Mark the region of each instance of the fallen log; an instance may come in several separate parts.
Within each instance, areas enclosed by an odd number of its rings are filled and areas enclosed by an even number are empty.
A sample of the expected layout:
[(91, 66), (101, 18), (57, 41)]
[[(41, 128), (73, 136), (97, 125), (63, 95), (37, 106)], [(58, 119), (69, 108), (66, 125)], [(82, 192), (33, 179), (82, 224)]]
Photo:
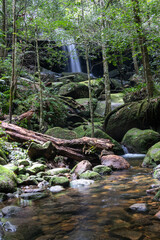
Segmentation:
[(55, 138), (51, 136), (40, 133), (25, 129), (13, 124), (9, 124), (6, 122), (1, 121), (1, 127), (4, 129), (10, 140), (23, 143), (29, 141), (33, 141), (37, 143), (42, 144), (48, 141), (51, 141), (56, 150), (58, 155), (61, 155), (65, 157), (79, 161), (86, 159), (91, 160), (93, 160), (96, 156), (97, 158), (97, 152), (98, 154), (103, 150), (111, 150), (114, 145), (113, 145), (109, 139), (101, 139), (85, 137), (77, 139), (69, 140)]

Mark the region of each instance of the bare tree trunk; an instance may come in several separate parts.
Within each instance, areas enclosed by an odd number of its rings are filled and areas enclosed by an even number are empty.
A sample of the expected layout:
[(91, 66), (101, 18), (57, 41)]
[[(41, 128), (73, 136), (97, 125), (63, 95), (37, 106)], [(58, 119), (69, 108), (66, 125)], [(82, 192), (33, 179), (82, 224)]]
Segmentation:
[(13, 25), (12, 42), (12, 76), (10, 86), (10, 92), (9, 109), (9, 120), (10, 124), (12, 122), (13, 106), (13, 101), (15, 92), (16, 84), (17, 80), (16, 82), (16, 0), (13, 0), (12, 13), (13, 11)]
[(149, 61), (149, 57), (148, 52), (146, 40), (144, 32), (142, 25), (141, 19), (139, 15), (140, 11), (139, 4), (139, 0), (132, 0), (133, 6), (134, 20), (136, 24), (136, 29), (138, 34), (139, 42), (141, 50), (142, 56), (142, 60), (144, 71), (144, 75), (147, 86), (147, 90), (148, 98), (149, 100), (152, 96), (153, 98), (154, 88), (154, 84), (152, 78), (151, 70)]
[(87, 69), (88, 81), (89, 97), (89, 104), (90, 110), (91, 124), (92, 128), (90, 129), (92, 129), (91, 134), (92, 139), (94, 136), (94, 119), (93, 104), (92, 96), (91, 85), (90, 71), (89, 64), (89, 59), (88, 48), (87, 43), (85, 43), (86, 47), (86, 61)]
[(41, 131), (43, 124), (43, 99), (42, 88), (42, 84), (40, 72), (40, 63), (39, 56), (38, 41), (38, 31), (36, 26), (36, 39), (35, 37), (36, 41), (36, 51), (37, 61), (38, 77), (39, 83), (39, 87), (40, 91), (39, 89), (40, 104), (40, 109), (39, 124), (39, 128)]
[(131, 44), (132, 56), (133, 62), (135, 71), (138, 76), (139, 73), (139, 69), (137, 60), (135, 48), (134, 43), (134, 42), (133, 40)]
[(3, 0), (2, 3), (2, 10), (3, 14), (2, 21), (2, 33), (3, 31), (2, 41), (4, 46), (1, 50), (1, 56), (4, 58), (6, 58), (7, 54), (7, 49), (6, 51), (7, 45), (7, 7), (6, 9), (7, 4), (6, 1), (8, 0)]

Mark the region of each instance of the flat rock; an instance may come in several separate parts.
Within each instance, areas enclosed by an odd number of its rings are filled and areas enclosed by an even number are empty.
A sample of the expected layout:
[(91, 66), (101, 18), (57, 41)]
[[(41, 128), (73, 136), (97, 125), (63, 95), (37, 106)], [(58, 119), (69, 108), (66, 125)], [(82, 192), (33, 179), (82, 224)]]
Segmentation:
[(52, 186), (49, 190), (53, 193), (57, 193), (65, 190), (62, 186), (58, 185), (54, 186)]
[(44, 198), (48, 196), (48, 194), (46, 193), (42, 193), (38, 192), (36, 193), (24, 193), (20, 195), (20, 197), (26, 200), (36, 200)]
[(19, 212), (22, 211), (22, 208), (17, 206), (7, 206), (5, 207), (1, 210), (4, 216), (13, 216), (18, 215)]

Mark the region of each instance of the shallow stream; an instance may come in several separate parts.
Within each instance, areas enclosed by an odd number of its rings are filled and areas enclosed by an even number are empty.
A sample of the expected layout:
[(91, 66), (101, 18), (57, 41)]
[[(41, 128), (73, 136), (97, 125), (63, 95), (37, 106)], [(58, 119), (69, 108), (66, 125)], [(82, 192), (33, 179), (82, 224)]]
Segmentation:
[[(146, 191), (150, 186), (152, 184), (157, 184), (160, 182), (152, 178), (151, 169), (141, 168), (141, 160), (130, 159), (129, 161), (132, 166), (129, 170), (115, 172), (111, 175), (105, 177), (104, 180), (97, 182), (91, 186), (85, 188), (75, 189), (71, 188), (62, 193), (56, 194), (51, 194), (49, 198), (45, 198), (34, 202), (28, 201), (16, 200), (8, 202), (6, 204), (19, 205), (23, 206), (23, 211), (20, 212), (17, 217), (7, 219), (13, 224), (17, 226), (17, 231), (12, 233), (10, 232), (6, 233), (4, 240), (56, 240), (60, 239), (79, 240), (117, 240), (119, 239), (126, 240), (130, 239), (135, 240), (156, 240), (160, 239), (160, 221), (154, 218), (155, 213), (159, 210), (159, 202), (152, 202), (152, 196), (147, 196)], [(134, 203), (147, 203), (149, 212), (141, 213), (132, 212), (127, 209)], [(0, 205), (1, 208), (5, 206), (4, 203)]]

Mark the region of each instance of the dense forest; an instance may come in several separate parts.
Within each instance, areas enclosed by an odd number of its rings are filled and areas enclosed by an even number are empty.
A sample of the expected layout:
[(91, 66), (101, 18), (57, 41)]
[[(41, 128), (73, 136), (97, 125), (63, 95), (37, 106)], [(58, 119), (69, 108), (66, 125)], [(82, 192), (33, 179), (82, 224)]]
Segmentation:
[[(160, 54), (160, 5), (159, 0), (91, 0), (0, 0), (0, 210), (0, 240), (32, 240), (73, 239), (77, 240), (104, 239), (135, 239), (139, 240), (158, 239), (160, 213), (159, 209), (160, 193)], [(19, 217), (25, 220), (19, 221)]]

